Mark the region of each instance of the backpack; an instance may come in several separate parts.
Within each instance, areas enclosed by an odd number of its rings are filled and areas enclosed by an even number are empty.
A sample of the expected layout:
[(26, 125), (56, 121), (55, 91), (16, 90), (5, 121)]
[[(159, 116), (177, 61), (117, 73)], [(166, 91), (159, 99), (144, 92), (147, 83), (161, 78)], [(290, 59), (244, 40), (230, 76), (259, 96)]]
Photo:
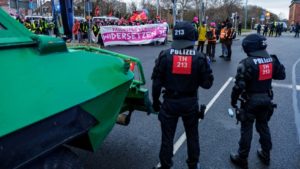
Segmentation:
[(208, 40), (212, 40), (213, 38), (213, 32), (210, 30), (209, 29), (206, 33), (206, 37)]

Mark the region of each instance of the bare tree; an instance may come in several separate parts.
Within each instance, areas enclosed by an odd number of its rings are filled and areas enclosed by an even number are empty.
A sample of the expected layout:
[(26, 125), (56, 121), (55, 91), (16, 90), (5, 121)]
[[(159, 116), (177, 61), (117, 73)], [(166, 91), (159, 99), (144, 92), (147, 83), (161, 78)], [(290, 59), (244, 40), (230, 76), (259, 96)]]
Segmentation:
[(137, 10), (137, 5), (133, 0), (130, 4), (128, 9), (130, 10), (127, 12), (131, 13)]
[(178, 7), (179, 5), (180, 20), (183, 20), (184, 13), (189, 9), (191, 9), (194, 0), (178, 0), (177, 3), (178, 5), (179, 3)]
[(207, 5), (210, 7), (216, 7), (214, 8), (220, 7), (225, 5), (228, 6), (234, 5), (239, 6), (241, 6), (242, 2), (242, 0), (207, 0)]
[(160, 4), (163, 9), (172, 9), (173, 5), (173, 4), (171, 0), (160, 0)]

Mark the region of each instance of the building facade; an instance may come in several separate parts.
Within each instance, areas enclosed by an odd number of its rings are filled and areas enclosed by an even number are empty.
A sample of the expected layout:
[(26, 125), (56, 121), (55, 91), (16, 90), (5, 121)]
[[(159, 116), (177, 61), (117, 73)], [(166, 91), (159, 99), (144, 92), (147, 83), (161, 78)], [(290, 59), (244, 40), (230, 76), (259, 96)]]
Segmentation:
[(292, 0), (290, 7), (289, 16), (289, 24), (293, 24), (300, 23), (300, 0)]
[[(34, 9), (37, 8), (37, 0), (32, 0), (32, 4), (30, 8), (30, 5), (29, 0), (0, 0), (0, 7), (9, 13), (13, 15), (18, 15), (18, 12), (21, 15), (27, 15), (28, 13), (28, 9), (29, 11), (31, 7), (32, 8)], [(45, 2), (44, 0), (43, 2)]]

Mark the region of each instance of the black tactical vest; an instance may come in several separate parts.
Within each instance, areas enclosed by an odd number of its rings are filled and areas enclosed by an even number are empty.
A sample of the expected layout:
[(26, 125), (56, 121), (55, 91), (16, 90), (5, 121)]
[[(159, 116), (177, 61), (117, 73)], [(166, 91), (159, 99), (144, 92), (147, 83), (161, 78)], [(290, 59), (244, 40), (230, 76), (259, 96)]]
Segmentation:
[(273, 61), (272, 57), (249, 57), (245, 60), (246, 68), (248, 73), (250, 77), (250, 81), (246, 84), (246, 92), (251, 94), (252, 93), (268, 93), (271, 88), (272, 79), (274, 71), (274, 68)]
[(169, 91), (184, 94), (189, 93), (193, 93), (197, 94), (197, 90), (199, 86), (199, 82), (200, 70), (201, 62), (200, 57), (202, 57), (200, 53), (193, 49), (183, 49), (179, 50), (175, 49), (170, 49), (166, 51), (167, 60), (165, 88), (166, 88), (167, 92)]

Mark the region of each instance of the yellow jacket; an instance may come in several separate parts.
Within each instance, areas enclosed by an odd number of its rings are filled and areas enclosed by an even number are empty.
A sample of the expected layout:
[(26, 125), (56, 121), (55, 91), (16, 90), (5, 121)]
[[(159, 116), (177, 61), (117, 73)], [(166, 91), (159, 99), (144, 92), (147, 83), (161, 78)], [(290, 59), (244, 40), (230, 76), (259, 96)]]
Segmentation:
[(206, 34), (207, 30), (205, 26), (202, 25), (198, 27), (198, 41), (206, 41)]

